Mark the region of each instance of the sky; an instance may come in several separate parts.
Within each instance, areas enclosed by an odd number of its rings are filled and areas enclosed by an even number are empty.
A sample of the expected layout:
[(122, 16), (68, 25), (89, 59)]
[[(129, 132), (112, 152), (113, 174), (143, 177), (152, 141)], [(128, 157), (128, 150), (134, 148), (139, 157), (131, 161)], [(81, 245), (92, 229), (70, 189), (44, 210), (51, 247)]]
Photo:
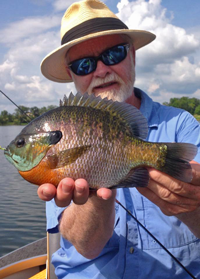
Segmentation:
[[(135, 86), (145, 91), (153, 100), (161, 103), (165, 102), (169, 102), (170, 98), (186, 96), (190, 98), (200, 98), (200, 0), (136, 0), (132, 1), (124, 0), (105, 0), (104, 3), (131, 29), (135, 29), (146, 30), (156, 34), (156, 40), (150, 44), (136, 51), (136, 79)], [(46, 79), (40, 72), (40, 64), (43, 58), (50, 52), (60, 46), (60, 25), (61, 19), (65, 11), (74, 1), (68, 0), (8, 0), (4, 1), (0, 1), (0, 9), (1, 13), (0, 22), (0, 89), (8, 95), (16, 104), (31, 107), (37, 106), (39, 107), (53, 105), (58, 105), (64, 94), (68, 95), (70, 92), (77, 93), (73, 83), (56, 83)], [(4, 96), (0, 94), (0, 112), (3, 110), (13, 113), (15, 109), (14, 105), (7, 100)]]

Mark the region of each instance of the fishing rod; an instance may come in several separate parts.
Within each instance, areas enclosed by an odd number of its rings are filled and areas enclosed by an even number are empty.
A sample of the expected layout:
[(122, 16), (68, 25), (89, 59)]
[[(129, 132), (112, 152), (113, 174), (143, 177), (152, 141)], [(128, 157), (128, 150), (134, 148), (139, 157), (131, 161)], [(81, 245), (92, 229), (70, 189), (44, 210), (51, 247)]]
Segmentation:
[(12, 103), (20, 110), (22, 114), (24, 114), (29, 120), (33, 120), (18, 106), (13, 100), (12, 100), (1, 90), (0, 91), (11, 103)]
[[(196, 279), (197, 279), (183, 264), (172, 254), (171, 253), (154, 235), (146, 228), (145, 228), (143, 224), (139, 222), (135, 216), (124, 206), (116, 199), (116, 203), (117, 203), (133, 218), (139, 225), (140, 226), (157, 242), (173, 259), (175, 261), (179, 264), (179, 266), (189, 274), (191, 278)], [(0, 90), (1, 93), (9, 100), (24, 114), (31, 120), (29, 116), (16, 104), (3, 92)], [(0, 145), (0, 149), (5, 150), (5, 148), (2, 148)]]
[(138, 220), (137, 219), (131, 212), (116, 199), (116, 203), (120, 205), (136, 222), (153, 238), (168, 254), (172, 257), (174, 261), (180, 265), (191, 277), (191, 278), (196, 279), (197, 279), (181, 262), (162, 244), (146, 227)]

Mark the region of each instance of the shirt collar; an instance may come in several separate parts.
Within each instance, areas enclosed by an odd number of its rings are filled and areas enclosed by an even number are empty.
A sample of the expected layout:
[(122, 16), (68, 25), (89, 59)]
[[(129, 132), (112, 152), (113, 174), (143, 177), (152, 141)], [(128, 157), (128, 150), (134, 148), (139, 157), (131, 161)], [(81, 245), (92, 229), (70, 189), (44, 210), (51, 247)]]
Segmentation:
[(141, 100), (141, 104), (140, 109), (141, 113), (144, 115), (148, 122), (148, 126), (151, 127), (158, 127), (158, 114), (156, 109), (155, 108), (153, 100), (144, 92), (138, 88), (134, 88), (134, 90), (135, 96)]

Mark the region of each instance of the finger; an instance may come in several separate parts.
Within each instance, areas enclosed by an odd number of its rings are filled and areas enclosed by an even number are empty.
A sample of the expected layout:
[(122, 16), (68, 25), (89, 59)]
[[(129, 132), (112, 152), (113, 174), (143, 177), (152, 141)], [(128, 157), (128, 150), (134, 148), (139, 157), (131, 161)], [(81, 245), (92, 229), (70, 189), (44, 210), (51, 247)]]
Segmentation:
[(86, 180), (84, 179), (78, 179), (75, 181), (75, 185), (73, 199), (74, 203), (79, 204), (79, 205), (82, 204), (86, 203), (88, 199), (89, 195), (89, 186)]
[(45, 184), (44, 184), (40, 186), (39, 187), (37, 191), (39, 198), (45, 201), (49, 201), (55, 197), (56, 193), (56, 187), (54, 185), (47, 183)]
[(189, 198), (198, 201), (200, 201), (200, 187), (195, 186), (191, 184), (183, 182), (169, 176), (168, 175), (154, 169), (149, 169), (149, 174), (150, 178), (158, 184), (163, 186), (171, 192), (172, 192), (183, 197)]
[(170, 190), (152, 180), (150, 180), (148, 187), (148, 188), (160, 198), (164, 201), (168, 202), (168, 203), (176, 205), (187, 208), (190, 207), (197, 207), (200, 205), (200, 201), (198, 200), (189, 198), (182, 196), (170, 191)]
[(73, 195), (75, 184), (74, 180), (70, 178), (63, 178), (65, 179), (61, 180), (57, 188), (57, 195), (55, 197), (55, 202), (57, 206), (61, 207), (65, 207), (69, 205), (70, 204), (73, 197)]
[(143, 188), (139, 187), (136, 189), (144, 196), (152, 202), (157, 205), (164, 214), (168, 216), (175, 216), (181, 213), (190, 212), (195, 210), (197, 208), (192, 206), (188, 208), (182, 207), (178, 205), (171, 204), (163, 200), (157, 196), (154, 192), (147, 188)]
[(97, 190), (97, 196), (105, 200), (107, 200), (116, 195), (116, 190), (112, 190), (105, 188), (101, 188)]

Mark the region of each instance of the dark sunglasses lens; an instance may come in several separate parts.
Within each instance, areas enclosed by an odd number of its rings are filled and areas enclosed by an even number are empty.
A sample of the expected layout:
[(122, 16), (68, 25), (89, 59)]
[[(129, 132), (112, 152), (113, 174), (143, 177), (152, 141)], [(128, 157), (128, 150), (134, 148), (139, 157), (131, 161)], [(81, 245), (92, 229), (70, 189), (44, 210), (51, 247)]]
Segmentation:
[(126, 58), (127, 53), (126, 48), (125, 46), (117, 46), (110, 49), (109, 49), (102, 54), (102, 58), (103, 62), (107, 65), (114, 65), (119, 63)]
[(73, 72), (78, 75), (86, 75), (90, 73), (96, 69), (96, 61), (94, 59), (90, 58), (84, 58), (73, 62), (70, 67)]

